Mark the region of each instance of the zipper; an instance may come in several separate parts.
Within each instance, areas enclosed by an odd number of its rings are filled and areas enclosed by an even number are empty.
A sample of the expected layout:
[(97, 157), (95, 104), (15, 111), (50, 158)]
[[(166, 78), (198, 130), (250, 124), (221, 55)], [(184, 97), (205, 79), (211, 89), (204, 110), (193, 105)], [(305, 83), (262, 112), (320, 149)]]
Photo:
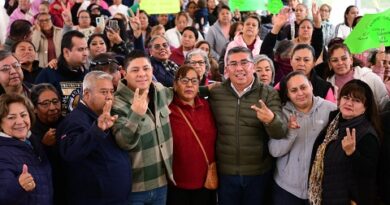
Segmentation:
[(237, 103), (236, 114), (235, 119), (236, 117), (236, 124), (235, 122), (236, 129), (235, 127), (236, 133), (236, 143), (237, 141), (236, 150), (237, 154), (236, 156), (237, 168), (238, 166), (237, 174), (238, 176), (241, 172), (240, 168), (240, 151), (239, 134), (239, 121), (240, 105), (240, 98), (237, 98)]

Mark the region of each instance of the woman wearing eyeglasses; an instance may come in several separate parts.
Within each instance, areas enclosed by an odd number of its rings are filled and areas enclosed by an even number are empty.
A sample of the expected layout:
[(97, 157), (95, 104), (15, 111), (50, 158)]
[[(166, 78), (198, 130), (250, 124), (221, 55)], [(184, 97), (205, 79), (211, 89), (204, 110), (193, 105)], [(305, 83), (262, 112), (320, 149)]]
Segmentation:
[(5, 93), (9, 94), (10, 93), (14, 93), (23, 95), (27, 97), (31, 96), (30, 95), (30, 91), (28, 87), (24, 84), (23, 83), (23, 77), (24, 79), (23, 72), (21, 66), (21, 65), (18, 60), (13, 56), (11, 52), (5, 51), (0, 51), (0, 95)]
[(194, 49), (188, 53), (186, 57), (185, 64), (194, 67), (197, 73), (200, 77), (200, 85), (202, 86), (207, 85), (209, 84), (208, 73), (209, 69), (210, 71), (210, 64), (207, 53), (199, 49)]
[[(216, 196), (214, 191), (204, 188), (204, 183), (206, 178), (208, 166), (207, 160), (210, 163), (215, 161), (215, 151), (216, 129), (214, 120), (208, 102), (198, 96), (200, 77), (195, 68), (184, 64), (176, 73), (174, 81), (174, 89), (175, 93), (173, 101), (169, 106), (171, 111), (170, 118), (173, 137), (173, 173), (176, 185), (169, 184), (168, 189), (168, 194), (167, 205), (183, 205), (200, 204), (209, 205), (216, 204)], [(203, 152), (201, 146), (202, 146), (205, 152)], [(187, 117), (188, 124), (185, 119)], [(193, 132), (190, 127), (195, 131)]]
[(59, 123), (63, 120), (61, 113), (61, 100), (59, 93), (53, 85), (45, 83), (36, 85), (32, 88), (31, 93), (31, 100), (34, 106), (34, 110), (36, 118), (36, 122), (32, 126), (31, 130), (33, 139), (41, 144), (50, 162), (52, 169), (53, 174), (54, 196), (54, 204), (64, 204), (65, 196), (62, 196), (64, 184), (64, 178), (61, 174), (60, 162), (60, 158), (58, 154), (55, 146), (56, 142), (56, 128)]
[(153, 75), (156, 80), (162, 84), (167, 87), (172, 87), (173, 85), (174, 77), (175, 73), (178, 69), (178, 65), (174, 62), (169, 59), (172, 53), (167, 39), (164, 36), (159, 35), (153, 36), (149, 42), (148, 49), (151, 56), (150, 58), (151, 64), (153, 68)]

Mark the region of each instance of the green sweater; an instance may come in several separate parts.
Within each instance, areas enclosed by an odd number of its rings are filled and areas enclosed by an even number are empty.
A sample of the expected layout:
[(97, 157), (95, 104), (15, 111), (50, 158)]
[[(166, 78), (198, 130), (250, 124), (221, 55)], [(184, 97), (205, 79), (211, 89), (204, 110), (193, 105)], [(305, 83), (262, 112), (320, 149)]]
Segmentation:
[[(286, 123), (282, 117), (280, 98), (277, 92), (272, 87), (266, 86), (258, 82), (257, 78), (249, 91), (239, 98), (231, 86), (231, 81), (227, 80), (209, 91), (209, 99), (217, 125), (218, 133), (216, 145), (216, 152), (218, 171), (223, 174), (230, 175), (260, 175), (270, 170), (272, 163), (271, 157), (268, 150), (268, 143), (269, 137), (276, 139), (285, 138), (287, 131)], [(267, 125), (263, 124), (256, 116), (256, 112), (249, 107), (255, 104), (259, 107), (258, 99), (262, 99), (267, 106), (275, 115), (273, 121)]]
[(172, 89), (163, 87), (160, 83), (152, 83), (153, 88), (149, 94), (153, 91), (155, 111), (153, 114), (149, 108), (145, 115), (141, 116), (135, 113), (131, 110), (134, 94), (132, 90), (127, 87), (125, 79), (119, 83), (115, 96), (114, 104), (112, 110), (112, 114), (119, 115), (112, 129), (117, 142), (120, 147), (128, 151), (132, 162), (133, 183), (132, 188), (132, 192), (148, 191), (163, 186), (167, 184), (167, 177), (173, 182), (172, 162), (173, 144), (169, 118), (170, 111), (168, 107), (173, 98), (173, 94)]

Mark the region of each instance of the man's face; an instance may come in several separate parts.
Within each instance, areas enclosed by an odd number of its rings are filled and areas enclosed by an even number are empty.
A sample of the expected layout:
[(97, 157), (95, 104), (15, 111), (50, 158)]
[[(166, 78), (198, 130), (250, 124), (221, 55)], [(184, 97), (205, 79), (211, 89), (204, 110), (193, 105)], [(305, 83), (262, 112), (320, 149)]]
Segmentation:
[(229, 78), (237, 90), (238, 89), (243, 89), (249, 86), (253, 80), (255, 69), (254, 71), (254, 66), (249, 54), (242, 52), (238, 53), (235, 53), (228, 56), (228, 62), (226, 68), (227, 74)]
[(150, 63), (147, 59), (142, 57), (143, 58), (137, 58), (131, 61), (127, 68), (126, 69), (127, 72), (125, 78), (127, 81), (127, 85), (130, 89), (134, 91), (138, 88), (140, 89), (140, 93), (141, 93), (146, 90), (148, 90), (150, 85), (152, 81), (153, 71), (153, 69)]
[(89, 108), (97, 114), (99, 115), (103, 112), (103, 108), (106, 102), (110, 100), (113, 100), (113, 97), (114, 89), (112, 81), (107, 79), (99, 79), (94, 82), (94, 84), (93, 88), (84, 90), (83, 97), (83, 101), (87, 104)]
[(3, 87), (4, 88), (13, 88), (17, 87), (22, 86), (23, 78), (23, 73), (21, 67), (21, 66), (18, 61), (14, 56), (8, 56), (0, 62), (0, 83)]
[(87, 60), (88, 56), (88, 52), (87, 41), (83, 38), (73, 37), (72, 39), (72, 43), (73, 47), (70, 50), (66, 48), (63, 49), (64, 55), (65, 58), (68, 64), (73, 67), (77, 67), (85, 64)]

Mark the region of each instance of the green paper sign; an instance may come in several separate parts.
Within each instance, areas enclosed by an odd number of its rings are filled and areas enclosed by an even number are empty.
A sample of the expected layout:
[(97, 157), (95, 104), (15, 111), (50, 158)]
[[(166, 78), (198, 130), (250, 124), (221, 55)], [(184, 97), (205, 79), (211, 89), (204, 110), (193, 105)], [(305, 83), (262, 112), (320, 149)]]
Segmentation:
[(272, 14), (278, 14), (281, 9), (283, 8), (283, 4), (281, 0), (269, 0), (267, 6), (267, 10)]
[(234, 11), (237, 9), (238, 9), (241, 11), (251, 11), (262, 10), (266, 10), (266, 8), (265, 6), (267, 2), (266, 0), (229, 0), (229, 6), (233, 12)]
[(354, 54), (361, 53), (368, 49), (375, 48), (379, 48), (382, 43), (385, 46), (390, 46), (390, 9), (383, 12), (375, 14), (367, 14), (363, 16), (363, 17), (349, 35), (344, 42)]
[(178, 13), (180, 10), (180, 0), (142, 0), (140, 4), (140, 8), (141, 10), (145, 10), (149, 15), (152, 14), (165, 14)]

